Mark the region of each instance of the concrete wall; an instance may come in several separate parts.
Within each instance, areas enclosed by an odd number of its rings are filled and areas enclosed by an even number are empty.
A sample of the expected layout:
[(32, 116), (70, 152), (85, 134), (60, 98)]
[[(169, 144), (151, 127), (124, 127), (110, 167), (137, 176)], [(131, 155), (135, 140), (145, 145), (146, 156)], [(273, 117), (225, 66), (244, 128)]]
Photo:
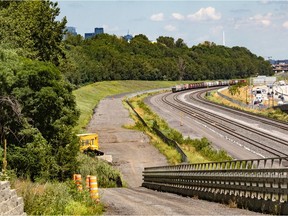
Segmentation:
[(22, 197), (18, 197), (15, 190), (10, 188), (10, 184), (9, 181), (0, 181), (0, 215), (26, 215), (26, 213), (24, 213), (24, 203)]

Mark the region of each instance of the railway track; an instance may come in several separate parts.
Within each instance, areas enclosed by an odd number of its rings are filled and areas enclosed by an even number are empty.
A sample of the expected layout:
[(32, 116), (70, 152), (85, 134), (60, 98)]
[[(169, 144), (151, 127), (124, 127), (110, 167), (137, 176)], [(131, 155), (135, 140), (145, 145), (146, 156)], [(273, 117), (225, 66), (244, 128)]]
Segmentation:
[(231, 113), (236, 114), (239, 116), (248, 117), (251, 119), (258, 121), (267, 125), (269, 125), (280, 129), (287, 130), (288, 132), (288, 123), (279, 120), (273, 119), (275, 120), (271, 120), (270, 118), (263, 116), (258, 116), (260, 115), (250, 113), (246, 111), (239, 111), (238, 109), (231, 107), (227, 107), (223, 105), (217, 104), (213, 102), (207, 100), (202, 97), (203, 94), (207, 92), (207, 90), (201, 90), (203, 91), (199, 91), (195, 94), (191, 94), (189, 95), (190, 99), (194, 100), (202, 104), (208, 105), (213, 107), (222, 109)]
[[(191, 104), (184, 102), (179, 99), (179, 95), (184, 94), (182, 93), (170, 94), (165, 94), (161, 99), (164, 103), (186, 114), (192, 118), (196, 119), (207, 125), (207, 126), (215, 128), (238, 140), (245, 145), (253, 146), (253, 148), (261, 151), (261, 153), (267, 157), (279, 157), (288, 156), (288, 141), (284, 139), (263, 132), (238, 122), (231, 121), (231, 118), (226, 118), (224, 117), (200, 108)], [(190, 95), (190, 99), (200, 101), (204, 103), (200, 96), (204, 92), (202, 91)], [(263, 119), (262, 123), (266, 122), (266, 124), (274, 124), (269, 121)], [(255, 140), (255, 135), (259, 136), (259, 140)], [(239, 111), (232, 113), (237, 115)], [(248, 116), (247, 112), (245, 117)], [(259, 120), (259, 116), (257, 120)]]

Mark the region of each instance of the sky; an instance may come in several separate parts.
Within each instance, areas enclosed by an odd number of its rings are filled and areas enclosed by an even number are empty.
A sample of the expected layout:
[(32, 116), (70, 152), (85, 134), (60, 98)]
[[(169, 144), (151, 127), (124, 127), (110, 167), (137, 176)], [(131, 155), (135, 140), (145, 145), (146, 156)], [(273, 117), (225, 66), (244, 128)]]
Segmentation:
[(266, 59), (283, 60), (288, 58), (288, 0), (283, 1), (271, 0), (261, 0), (257, 1), (247, 0), (238, 1), (232, 0), (224, 0), (220, 1), (212, 0), (208, 1), (182, 0), (132, 0), (128, 1), (122, 0), (108, 0), (104, 1), (96, 0), (85, 1), (73, 0), (58, 0), (58, 6), (60, 10), (59, 20), (66, 16), (68, 22), (66, 26), (71, 26), (75, 27), (78, 34), (84, 35), (84, 33), (94, 32), (94, 28), (103, 26), (105, 34), (106, 33), (118, 36), (123, 36), (129, 33), (133, 36), (140, 34), (146, 35), (151, 41), (155, 41), (160, 36), (165, 36), (172, 37), (176, 40), (180, 37), (190, 47), (206, 41), (214, 42), (218, 45), (224, 45), (228, 47), (238, 46), (247, 48), (253, 53)]

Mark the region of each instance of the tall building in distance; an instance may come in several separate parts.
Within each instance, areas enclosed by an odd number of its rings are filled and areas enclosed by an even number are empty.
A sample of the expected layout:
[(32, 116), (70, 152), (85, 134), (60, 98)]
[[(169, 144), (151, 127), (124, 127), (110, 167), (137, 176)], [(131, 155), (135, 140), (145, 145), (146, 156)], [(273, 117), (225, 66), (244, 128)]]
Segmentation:
[(64, 39), (67, 39), (67, 36), (68, 34), (76, 36), (77, 35), (76, 28), (71, 26), (69, 26), (65, 28), (66, 32), (65, 36), (64, 34)]
[(73, 35), (77, 35), (76, 28), (74, 27), (68, 26), (70, 27), (66, 27), (67, 32)]
[(96, 28), (94, 29), (95, 35), (102, 34), (104, 33), (104, 28)]
[(104, 32), (104, 28), (100, 28), (99, 27), (95, 28), (93, 33), (85, 33), (85, 36), (84, 34), (85, 39), (92, 38), (94, 36), (99, 34), (103, 34)]
[(129, 30), (127, 34), (128, 35), (123, 36), (123, 39), (127, 41), (128, 42), (130, 42), (131, 39), (133, 39), (133, 37), (130, 33), (129, 35)]

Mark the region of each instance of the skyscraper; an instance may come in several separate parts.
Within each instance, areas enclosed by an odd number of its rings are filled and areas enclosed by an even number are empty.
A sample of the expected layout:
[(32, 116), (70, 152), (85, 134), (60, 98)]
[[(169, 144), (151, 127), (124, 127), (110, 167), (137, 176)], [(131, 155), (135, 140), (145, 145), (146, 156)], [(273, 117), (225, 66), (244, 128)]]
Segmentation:
[(99, 34), (103, 34), (104, 32), (104, 28), (100, 27), (101, 28), (97, 27), (95, 28), (93, 33), (85, 33), (85, 39), (87, 39)]

